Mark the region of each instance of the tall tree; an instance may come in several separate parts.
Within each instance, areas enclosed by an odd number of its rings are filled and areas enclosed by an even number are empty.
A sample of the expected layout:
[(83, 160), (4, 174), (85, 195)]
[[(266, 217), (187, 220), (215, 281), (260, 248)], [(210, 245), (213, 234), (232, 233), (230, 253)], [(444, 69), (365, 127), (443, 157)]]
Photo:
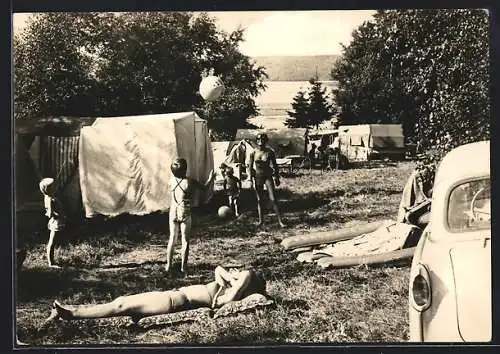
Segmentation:
[(310, 85), (307, 92), (300, 90), (296, 95), (291, 103), (293, 110), (291, 111), (287, 111), (288, 117), (285, 122), (285, 126), (292, 128), (317, 128), (321, 123), (331, 119), (336, 112), (336, 110), (332, 103), (330, 103), (326, 89), (322, 85), (316, 78), (312, 78), (308, 81)]
[(490, 138), (489, 53), (489, 19), (487, 11), (468, 9), (401, 10), (380, 11), (375, 15), (374, 20), (363, 24), (353, 34), (353, 40), (349, 46), (343, 48), (343, 55), (332, 71), (332, 79), (338, 81), (338, 88), (335, 92), (335, 97), (342, 110), (341, 119), (348, 124), (367, 123), (402, 123), (407, 137), (418, 145), (418, 152), (425, 154), (424, 163), (434, 166), (444, 153), (461, 144)]
[(301, 90), (299, 90), (296, 95), (295, 95), (291, 104), (293, 111), (287, 111), (288, 116), (284, 124), (290, 128), (310, 128), (309, 115), (309, 102), (305, 92)]
[(313, 127), (318, 128), (320, 124), (332, 118), (334, 111), (333, 106), (330, 102), (329, 104), (326, 90), (318, 80), (314, 78), (309, 80), (310, 86), (308, 94), (309, 99), (308, 112), (308, 124)]
[(88, 115), (93, 111), (88, 107), (91, 106), (92, 87), (95, 83), (89, 72), (90, 62), (88, 58), (81, 53), (82, 45), (86, 40), (85, 32), (78, 28), (86, 22), (94, 15), (88, 14), (56, 13), (47, 13), (42, 15), (38, 15), (29, 21), (27, 30), (14, 37), (13, 44), (14, 90), (14, 118), (20, 118), (36, 116), (40, 117), (70, 115)]
[[(14, 45), (15, 91), (15, 104), (18, 116), (41, 117), (57, 115), (97, 115), (102, 116), (151, 114), (194, 110), (207, 120), (210, 127), (229, 137), (240, 127), (245, 126), (247, 119), (259, 112), (253, 99), (265, 87), (263, 80), (266, 76), (264, 69), (256, 66), (250, 59), (239, 52), (238, 47), (243, 38), (243, 29), (228, 33), (218, 30), (214, 19), (205, 13), (200, 15), (186, 12), (138, 12), (121, 14), (42, 14), (35, 16), (22, 35), (15, 39)], [(213, 67), (216, 74), (220, 76), (226, 85), (226, 94), (218, 101), (211, 103), (204, 102), (197, 92), (202, 72)], [(86, 98), (85, 104), (73, 104)]]

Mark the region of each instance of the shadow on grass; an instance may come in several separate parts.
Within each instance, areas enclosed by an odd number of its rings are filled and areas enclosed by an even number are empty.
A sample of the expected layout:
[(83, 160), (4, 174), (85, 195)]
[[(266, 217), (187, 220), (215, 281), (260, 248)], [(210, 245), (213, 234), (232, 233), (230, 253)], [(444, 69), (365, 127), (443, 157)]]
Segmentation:
[(348, 169), (371, 169), (380, 168), (393, 167), (397, 167), (398, 165), (398, 161), (384, 160), (372, 160), (370, 161), (356, 162), (350, 164)]
[(105, 288), (113, 287), (113, 284), (104, 282), (98, 279), (83, 279), (79, 278), (78, 273), (74, 271), (59, 271), (34, 268), (32, 269), (24, 269), (19, 273), (17, 281), (17, 301), (22, 302), (34, 301), (43, 298), (53, 298), (64, 292), (82, 292), (94, 287)]
[(238, 345), (271, 344), (275, 345), (284, 343), (288, 335), (288, 330), (283, 328), (278, 329), (274, 328), (268, 328), (261, 326), (250, 329), (240, 326), (228, 327), (223, 333), (218, 333), (216, 339), (216, 343), (223, 345)]
[(192, 273), (182, 274), (174, 269), (168, 274), (160, 262), (151, 262), (151, 264), (144, 264), (139, 267), (127, 268), (123, 266), (119, 267), (69, 268), (56, 269), (25, 268), (19, 273), (17, 281), (17, 301), (21, 303), (47, 298), (51, 300), (55, 298), (62, 298), (77, 293), (83, 294), (82, 299), (97, 300), (135, 293), (140, 293), (149, 291), (168, 290), (190, 285), (206, 283), (213, 281), (215, 265), (207, 263), (200, 263)]
[[(99, 215), (92, 218), (84, 218), (77, 220), (69, 220), (64, 230), (60, 231), (57, 237), (57, 241), (58, 245), (76, 244), (83, 243), (87, 241), (109, 239), (115, 238), (121, 242), (126, 242), (131, 245), (135, 245), (151, 238), (151, 235), (168, 235), (168, 214), (158, 212), (142, 216), (126, 214), (110, 217)], [(23, 238), (26, 247), (31, 247), (42, 242), (46, 242), (48, 235), (48, 230), (40, 230), (31, 233)]]

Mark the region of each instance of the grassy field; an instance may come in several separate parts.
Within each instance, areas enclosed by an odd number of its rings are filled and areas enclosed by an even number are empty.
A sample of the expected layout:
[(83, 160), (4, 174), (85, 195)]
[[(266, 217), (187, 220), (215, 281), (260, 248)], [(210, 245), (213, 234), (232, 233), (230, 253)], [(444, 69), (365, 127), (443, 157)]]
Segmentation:
[[(375, 165), (343, 171), (323, 173), (317, 171), (285, 177), (279, 190), (280, 207), (289, 226), (286, 230), (278, 229), (274, 215), (265, 216), (266, 226), (256, 229), (255, 199), (249, 190), (243, 196), (244, 215), (237, 220), (223, 221), (216, 217), (217, 206), (223, 204), (223, 196), (217, 193), (208, 207), (196, 211), (188, 273), (185, 277), (166, 274), (164, 270), (165, 248), (168, 236), (168, 219), (164, 213), (140, 217), (126, 216), (105, 220), (93, 220), (71, 229), (56, 251), (56, 257), (65, 267), (59, 270), (45, 268), (44, 257), (45, 232), (31, 235), (28, 255), (17, 281), (16, 314), (18, 339), (31, 345), (113, 344), (240, 344), (282, 344), (330, 342), (398, 342), (407, 340), (408, 332), (407, 305), (408, 263), (371, 268), (364, 266), (345, 269), (323, 270), (315, 265), (299, 263), (293, 254), (284, 251), (278, 242), (285, 237), (316, 231), (340, 228), (366, 222), (396, 217), (403, 186), (414, 165), (408, 162), (393, 164)], [(197, 323), (163, 326), (148, 330), (126, 325), (118, 325), (108, 320), (59, 321), (43, 328), (39, 327), (49, 313), (52, 301), (56, 299), (68, 304), (95, 303), (111, 300), (120, 295), (171, 288), (211, 281), (215, 266), (234, 262), (243, 263), (262, 270), (268, 280), (268, 291), (275, 301), (276, 307)]]

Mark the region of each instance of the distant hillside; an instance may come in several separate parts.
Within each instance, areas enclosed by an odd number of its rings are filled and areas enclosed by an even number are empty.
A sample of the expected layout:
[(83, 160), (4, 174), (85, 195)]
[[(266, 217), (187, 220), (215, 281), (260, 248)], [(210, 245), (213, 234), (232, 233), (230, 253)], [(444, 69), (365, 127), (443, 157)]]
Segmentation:
[(339, 55), (319, 55), (315, 56), (269, 56), (253, 57), (257, 65), (265, 67), (266, 71), (269, 76), (268, 80), (273, 81), (306, 81), (318, 74), (319, 80), (331, 80), (330, 76), (330, 72)]

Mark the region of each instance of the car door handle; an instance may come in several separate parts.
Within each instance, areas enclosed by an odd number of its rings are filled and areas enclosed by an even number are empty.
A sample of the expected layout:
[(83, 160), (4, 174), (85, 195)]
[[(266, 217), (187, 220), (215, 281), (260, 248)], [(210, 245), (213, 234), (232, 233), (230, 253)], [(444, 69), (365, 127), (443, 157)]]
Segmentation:
[(488, 243), (488, 241), (492, 240), (491, 239), (491, 236), (486, 236), (484, 239), (483, 244), (483, 248), (487, 248), (486, 247)]

